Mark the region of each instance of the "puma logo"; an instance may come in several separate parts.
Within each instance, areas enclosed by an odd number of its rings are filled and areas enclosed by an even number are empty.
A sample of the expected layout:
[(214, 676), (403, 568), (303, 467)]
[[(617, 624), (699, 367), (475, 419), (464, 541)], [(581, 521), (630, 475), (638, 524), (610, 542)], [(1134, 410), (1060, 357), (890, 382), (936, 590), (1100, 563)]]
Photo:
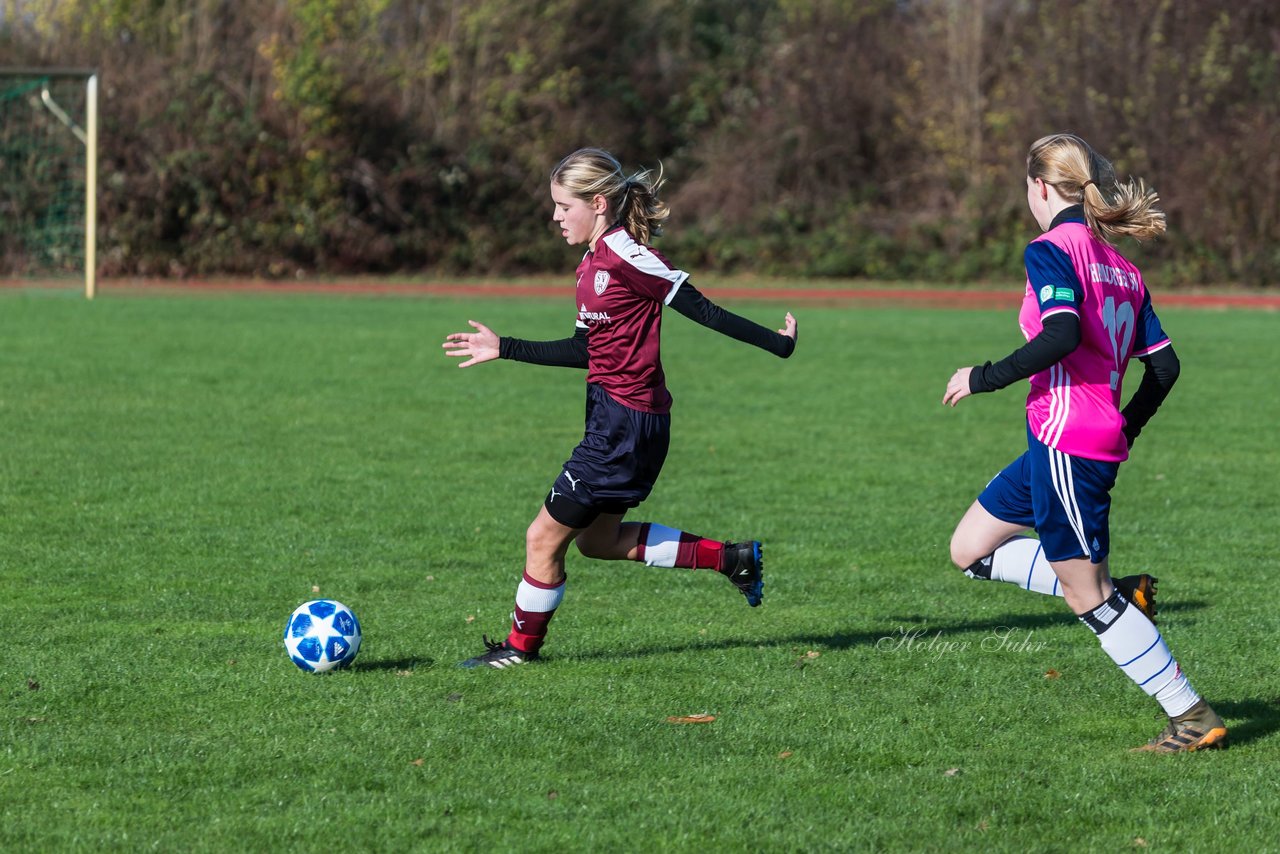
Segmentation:
[(572, 490), (576, 492), (576, 487), (581, 479), (576, 479), (565, 470), (562, 473), (563, 475), (570, 484)]

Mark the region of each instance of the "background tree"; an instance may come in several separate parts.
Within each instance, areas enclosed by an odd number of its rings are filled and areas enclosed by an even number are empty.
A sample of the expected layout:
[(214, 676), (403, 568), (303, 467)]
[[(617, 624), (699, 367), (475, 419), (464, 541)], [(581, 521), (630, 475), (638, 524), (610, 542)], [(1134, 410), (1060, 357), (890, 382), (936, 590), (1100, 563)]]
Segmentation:
[(549, 237), (546, 177), (557, 158), (583, 144), (608, 146), (631, 168), (663, 164), (675, 213), (665, 245), (698, 269), (951, 281), (1016, 276), (1028, 231), (1021, 190), (1023, 159), (1030, 140), (1065, 129), (1094, 141), (1124, 173), (1142, 175), (1160, 191), (1171, 223), (1167, 238), (1142, 251), (1145, 265), (1165, 283), (1275, 282), (1280, 261), (1280, 6), (1264, 0), (1028, 3), (1023, 0), (345, 0), (0, 0), (0, 53), (5, 64), (94, 65), (102, 77), (101, 250), (103, 273), (161, 275), (252, 274), (270, 276), (402, 272), (511, 274), (564, 268), (564, 248)]

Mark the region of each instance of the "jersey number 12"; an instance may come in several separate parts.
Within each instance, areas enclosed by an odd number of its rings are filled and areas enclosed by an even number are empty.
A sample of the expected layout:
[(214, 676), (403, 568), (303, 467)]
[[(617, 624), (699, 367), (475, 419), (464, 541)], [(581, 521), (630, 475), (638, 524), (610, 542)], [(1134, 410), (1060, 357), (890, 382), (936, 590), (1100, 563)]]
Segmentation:
[(1135, 331), (1135, 316), (1132, 304), (1126, 301), (1117, 304), (1113, 296), (1108, 296), (1104, 302), (1102, 319), (1110, 340), (1115, 368), (1110, 375), (1110, 387), (1114, 392), (1119, 386), (1121, 375), (1121, 369), (1128, 360)]

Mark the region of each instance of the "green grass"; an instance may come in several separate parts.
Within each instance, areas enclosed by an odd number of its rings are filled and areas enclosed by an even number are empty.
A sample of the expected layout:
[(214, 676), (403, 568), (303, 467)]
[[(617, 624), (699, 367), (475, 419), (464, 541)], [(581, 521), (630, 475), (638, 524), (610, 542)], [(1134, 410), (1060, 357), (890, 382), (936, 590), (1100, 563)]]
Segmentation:
[[(499, 362), (460, 372), (438, 343), (473, 317), (504, 333), (547, 338), (570, 334), (572, 307), (555, 302), (311, 297), (107, 298), (91, 303), (59, 293), (0, 293), (0, 628), (0, 848), (7, 850), (780, 850), (1266, 850), (1280, 838), (1280, 677), (1276, 674), (1277, 596), (1276, 314), (1163, 311), (1185, 366), (1181, 384), (1141, 439), (1114, 492), (1113, 570), (1161, 576), (1162, 627), (1176, 656), (1234, 729), (1232, 750), (1178, 758), (1129, 754), (1161, 727), (1154, 702), (1124, 678), (1059, 600), (965, 579), (946, 560), (951, 528), (988, 478), (1023, 448), (1020, 390), (939, 405), (952, 369), (1002, 355), (1019, 342), (1010, 312), (800, 308), (800, 351), (786, 363), (669, 317), (664, 357), (675, 400), (673, 449), (658, 489), (636, 516), (726, 539), (756, 536), (767, 541), (767, 601), (754, 610), (718, 575), (570, 558), (568, 594), (552, 626), (545, 664), (504, 672), (461, 672), (453, 663), (478, 651), (480, 633), (504, 634), (522, 561), (523, 531), (581, 431), (582, 373)], [(367, 634), (357, 665), (349, 672), (309, 677), (288, 662), (279, 639), (285, 617), (314, 590), (352, 605)], [(743, 313), (776, 327), (785, 307), (752, 304)], [(674, 726), (667, 716), (713, 713), (713, 724)]]

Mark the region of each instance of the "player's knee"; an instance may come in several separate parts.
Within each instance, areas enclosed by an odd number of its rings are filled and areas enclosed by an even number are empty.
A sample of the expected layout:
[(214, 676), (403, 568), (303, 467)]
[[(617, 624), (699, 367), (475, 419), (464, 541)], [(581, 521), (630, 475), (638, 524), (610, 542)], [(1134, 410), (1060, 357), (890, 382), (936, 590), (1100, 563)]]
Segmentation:
[(602, 526), (597, 524), (579, 535), (576, 541), (580, 553), (585, 557), (601, 560), (620, 560), (627, 558), (628, 548), (622, 537), (622, 526), (614, 527)]
[(576, 545), (581, 555), (587, 558), (596, 559), (601, 559), (609, 557), (610, 553), (606, 544), (597, 536), (584, 533), (577, 538)]
[(551, 556), (557, 551), (558, 545), (557, 538), (536, 520), (528, 528), (526, 532), (526, 550), (529, 555), (540, 556)]
[(971, 546), (966, 543), (958, 534), (953, 536), (950, 545), (950, 558), (955, 567), (962, 571), (967, 569), (984, 555), (975, 555)]

